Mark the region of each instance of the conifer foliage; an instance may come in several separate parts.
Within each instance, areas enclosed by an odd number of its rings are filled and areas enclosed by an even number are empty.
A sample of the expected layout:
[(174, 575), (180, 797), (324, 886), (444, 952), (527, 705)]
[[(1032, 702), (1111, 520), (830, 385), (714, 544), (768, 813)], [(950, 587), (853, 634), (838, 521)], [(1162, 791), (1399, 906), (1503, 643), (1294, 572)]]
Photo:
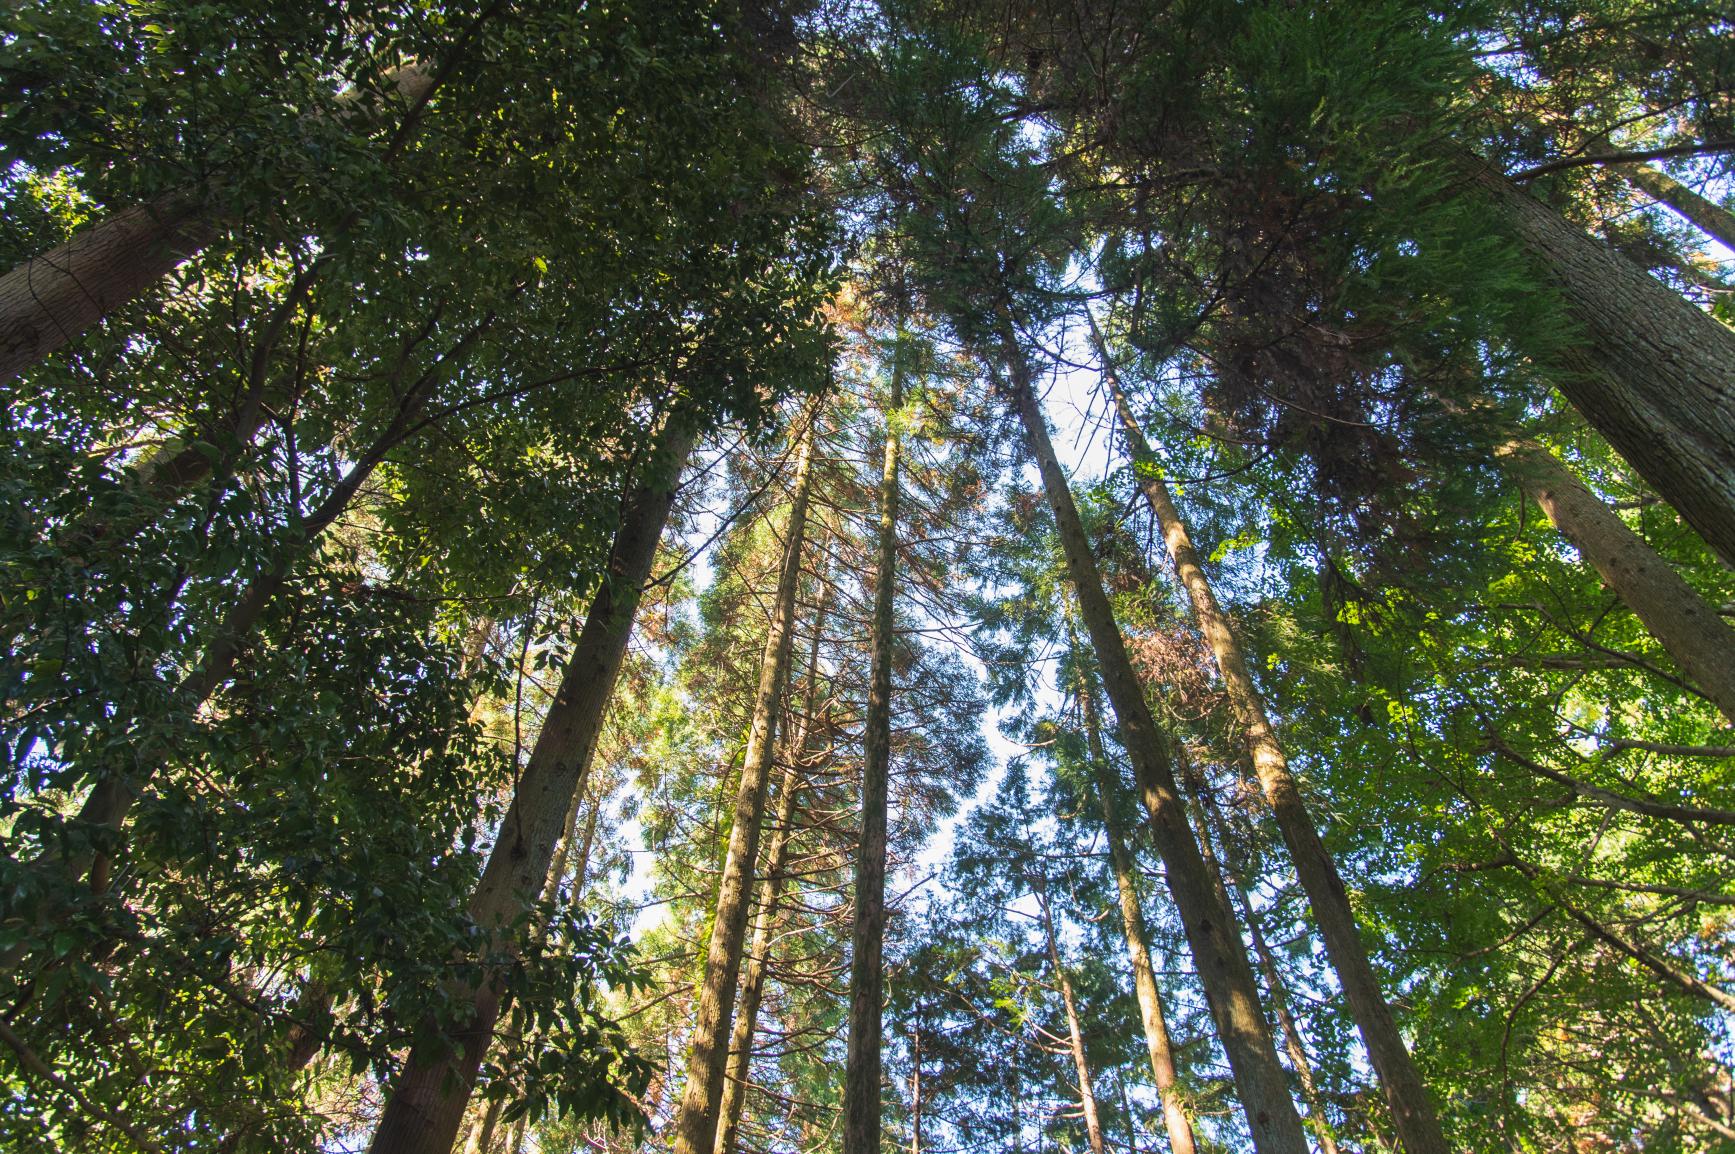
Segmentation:
[(1735, 1144), (1735, 105), (1735, 25), (1711, 0), (1191, 0), (358, 1), (20, 0), (0, 24), (0, 1148), (13, 1151), (814, 1154), (1153, 1150), (1344, 1154), (1726, 1150)]

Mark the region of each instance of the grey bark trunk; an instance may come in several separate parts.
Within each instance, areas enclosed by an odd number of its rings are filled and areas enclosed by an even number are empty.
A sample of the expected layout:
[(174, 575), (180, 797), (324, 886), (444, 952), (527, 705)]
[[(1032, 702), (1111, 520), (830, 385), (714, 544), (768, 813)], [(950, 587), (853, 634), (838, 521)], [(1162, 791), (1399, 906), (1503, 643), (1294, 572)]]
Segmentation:
[(673, 1147), (677, 1154), (713, 1154), (728, 1057), (732, 1013), (741, 966), (775, 738), (776, 721), (788, 676), (796, 596), (799, 583), (817, 420), (815, 410), (803, 435), (792, 501), (785, 531), (785, 549), (773, 615), (768, 630), (719, 890), (689, 1056), (688, 1078), (675, 1121)]
[(1300, 881), (1372, 1063), (1380, 1079), (1404, 1146), (1412, 1154), (1450, 1154), (1430, 1097), (1389, 1008), (1362, 941), (1344, 885), (1306, 807), (1232, 627), (1217, 600), (1148, 443), (1133, 414), (1098, 333), (1099, 351), (1140, 488), (1158, 521), (1179, 580), (1187, 592), (1197, 622), (1212, 651), (1246, 749)]
[(884, 932), (891, 718), (891, 668), (893, 654), (901, 407), (903, 403), (902, 326), (900, 322), (892, 356), (880, 501), (874, 603), (870, 635), (871, 670), (863, 741), (864, 751), (860, 823), (857, 854), (844, 1099), (843, 1154), (879, 1154), (881, 1125), (881, 1068), (883, 982), (882, 953)]
[(1562, 299), (1583, 340), (1565, 347), (1551, 380), (1559, 391), (1704, 539), (1725, 563), (1735, 567), (1735, 390), (1735, 333), (1517, 187), (1509, 178), (1471, 153), (1455, 152), (1450, 163), (1526, 247)]
[(794, 817), (794, 799), (800, 783), (796, 768), (792, 765), (785, 773), (771, 841), (764, 863), (764, 874), (753, 917), (753, 929), (730, 1040), (726, 1079), (719, 1107), (719, 1121), (714, 1148), (717, 1154), (736, 1154), (751, 1075), (754, 1037), (765, 988), (771, 944), (781, 923), (779, 903), (790, 830)]
[(1088, 750), (1095, 772), (1097, 793), (1116, 884), (1123, 930), (1155, 1085), (1162, 1103), (1165, 1126), (1173, 1154), (1194, 1154), (1197, 1148), (1192, 1127), (1179, 1087), (1174, 1052), (1150, 955), (1148, 939), (1136, 884), (1133, 861), (1112, 798), (1110, 768), (1101, 734), (1101, 724), (1093, 688), (1081, 676), (1080, 699), (1085, 724)]
[(1735, 721), (1735, 629), (1611, 509), (1550, 452), (1533, 442), (1511, 440), (1495, 451), (1524, 491), (1673, 658), (1730, 721)]
[(1215, 1023), (1227, 1055), (1256, 1150), (1263, 1154), (1305, 1154), (1308, 1146), (1261, 1008), (1257, 985), (1232, 908), (1210, 879), (1174, 780), (1165, 734), (1158, 728), (1105, 595), (1097, 565), (1032, 388), (1029, 369), (1008, 316), (1002, 314), (1001, 335), (1014, 400), (1058, 526), (1069, 573), (1119, 728), (1122, 744), (1134, 766), (1151, 827)]
[[(653, 468), (662, 475), (639, 482), (625, 502), (605, 578), (597, 592), (470, 903), (468, 914), (489, 939), (507, 931), (526, 905), (540, 893), (573, 796), (582, 793), (605, 711), (624, 660), (634, 617), (677, 491), (680, 466), (692, 448), (692, 431), (671, 430)], [(414, 1054), (390, 1090), (369, 1150), (373, 1154), (449, 1154), (502, 1006), (497, 976), (490, 974), (477, 984), (454, 987), (453, 999), (469, 1005), (469, 1017), (456, 1028), (453, 1053)]]
[(1735, 249), (1735, 214), (1700, 194), (1662, 170), (1646, 164), (1621, 166), (1619, 170), (1626, 180), (1667, 206), (1706, 234), (1730, 248)]

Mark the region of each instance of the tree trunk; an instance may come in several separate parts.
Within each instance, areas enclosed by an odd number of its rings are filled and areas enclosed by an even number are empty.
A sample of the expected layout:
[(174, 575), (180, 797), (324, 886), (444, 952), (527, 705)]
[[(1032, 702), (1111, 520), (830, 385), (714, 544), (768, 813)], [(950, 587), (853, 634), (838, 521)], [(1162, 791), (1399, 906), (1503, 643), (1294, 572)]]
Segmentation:
[(844, 1104), (843, 1154), (879, 1154), (881, 1123), (881, 1067), (883, 982), (882, 957), (884, 931), (891, 717), (891, 671), (895, 633), (895, 596), (902, 375), (903, 326), (901, 320), (894, 339), (886, 420), (873, 614), (870, 638), (871, 668), (863, 742), (864, 753), (860, 823), (855, 878)]
[(208, 245), (217, 233), (203, 214), (199, 197), (172, 193), (106, 216), (45, 254), (26, 260), (0, 277), (0, 384), (9, 381), (97, 323), (112, 311), (138, 298), (163, 280), (176, 266)]
[(1104, 1143), (1097, 1101), (1094, 1090), (1073, 988), (1060, 956), (1045, 881), (1040, 881), (1036, 890), (1049, 958), (1061, 995), (1068, 1024), (1070, 1048), (1077, 1076), (1081, 1110), (1087, 1127), (1087, 1138), (1092, 1154), (1104, 1154)]
[(466, 1154), (489, 1154), (494, 1143), (494, 1137), (498, 1123), (498, 1119), (504, 1104), (504, 1099), (496, 1098), (490, 1100), (482, 1118), (466, 1147)]
[(910, 1154), (922, 1154), (922, 1060), (920, 1022), (918, 1018), (913, 1030), (912, 1044), (911, 1096), (912, 1100), (912, 1121)]
[(1735, 214), (1717, 204), (1662, 170), (1647, 164), (1620, 165), (1618, 169), (1623, 178), (1667, 206), (1706, 234), (1730, 248), (1735, 250)]
[(789, 842), (793, 834), (796, 794), (803, 785), (807, 739), (817, 699), (818, 654), (826, 609), (823, 601), (815, 618), (808, 654), (803, 712), (785, 749), (790, 760), (784, 776), (754, 919), (753, 935), (731, 1037), (727, 1075), (719, 1108), (719, 1124), (714, 1148), (717, 1154), (735, 1154), (751, 1071), (752, 1047), (767, 974), (770, 946), (781, 922), (779, 903)]
[(584, 833), (580, 843), (578, 855), (572, 871), (573, 878), (570, 901), (573, 907), (577, 908), (582, 900), (588, 884), (591, 862), (601, 810), (601, 797), (588, 813)]
[[(624, 660), (635, 614), (677, 491), (680, 469), (692, 446), (693, 431), (671, 430), (650, 475), (636, 485), (624, 504), (605, 579), (600, 585), (470, 903), (468, 915), (482, 929), (485, 942), (507, 931), (525, 906), (540, 893), (573, 795), (582, 793), (606, 708)], [(441, 1055), (414, 1053), (390, 1091), (370, 1148), (371, 1154), (449, 1154), (501, 1008), (498, 975), (489, 974), (477, 985), (462, 984), (452, 991), (455, 1001), (469, 1004), (470, 1016), (455, 1029), (456, 1051)]]
[[(34, 365), (114, 312), (145, 294), (185, 260), (201, 252), (220, 232), (219, 222), (201, 195), (173, 193), (106, 215), (45, 254), (27, 260), (0, 276), (0, 385)], [(410, 111), (395, 131), (387, 155), (394, 155), (406, 143), (438, 81), (438, 75), (417, 65), (394, 69), (387, 78)], [(456, 43), (459, 50), (490, 10), (472, 24)]]
[(1229, 851), (1227, 825), (1213, 795), (1200, 774), (1184, 768), (1183, 778), (1203, 816), (1199, 835), (1212, 866), (1221, 877), (1233, 881), (1235, 895), (1247, 921), (1250, 938), (1290, 1061), (1309, 1111), (1309, 1121), (1319, 1143), (1321, 1154), (1338, 1154), (1338, 1148), (1297, 1023), (1289, 1006), (1286, 989), (1240, 872), (1217, 860), (1210, 849), (1213, 829), (1226, 859)]
[(714, 1148), (717, 1154), (735, 1154), (751, 1075), (753, 1044), (767, 973), (770, 947), (781, 923), (779, 904), (790, 831), (794, 816), (794, 797), (801, 784), (796, 766), (792, 764), (784, 775), (778, 809), (774, 818), (773, 836), (764, 863), (764, 875), (753, 916), (753, 930), (731, 1035), (726, 1078), (719, 1108), (719, 1121)]
[(1731, 721), (1735, 721), (1735, 631), (1682, 577), (1559, 460), (1537, 443), (1514, 439), (1500, 446), (1495, 452), (1526, 493), (1688, 675)]
[(1735, 333), (1528, 194), (1479, 157), (1459, 150), (1450, 162), (1529, 252), (1563, 300), (1581, 339), (1565, 348), (1551, 382), (1606, 439), (1706, 541), (1725, 563), (1735, 567), (1735, 418)]
[(1593, 157), (1602, 157), (1625, 181), (1646, 193), (1725, 246), (1735, 250), (1735, 214), (1710, 200), (1661, 169), (1644, 162), (1619, 159), (1619, 152), (1606, 137), (1587, 133), (1569, 122), (1566, 126), (1571, 143)]
[(1124, 936), (1154, 1080), (1163, 1106), (1164, 1121), (1173, 1154), (1195, 1154), (1196, 1142), (1179, 1088), (1172, 1043), (1167, 1028), (1160, 994), (1156, 982), (1134, 874), (1134, 865), (1113, 803), (1110, 768), (1104, 747), (1094, 691), (1081, 674), (1080, 700), (1112, 868), (1115, 876)]
[(1158, 521), (1177, 574), (1188, 595), (1197, 622), (1214, 655), (1245, 747), (1307, 897), (1331, 962), (1390, 1105), (1403, 1144), (1410, 1154), (1448, 1154), (1449, 1150), (1428, 1093), (1389, 1008), (1364, 947), (1344, 885), (1304, 803), (1233, 630), (1210, 585), (1159, 468), (1130, 407), (1098, 333), (1098, 348), (1141, 490)]
[(1096, 562), (1031, 386), (1029, 369), (1007, 313), (1002, 314), (1001, 333), (1013, 396), (1054, 515), (1081, 612), (1120, 729), (1121, 743), (1133, 764), (1157, 848), (1227, 1057), (1258, 1154), (1306, 1154), (1306, 1140), (1259, 1003), (1258, 989), (1232, 909), (1211, 882), (1174, 780), (1165, 738), (1148, 705), (1103, 588)]
[(785, 533), (785, 547), (773, 616), (768, 629), (705, 966), (690, 1051), (688, 1078), (675, 1122), (674, 1154), (713, 1154), (728, 1057), (731, 1023), (753, 890), (753, 876), (775, 743), (775, 728), (789, 669), (796, 596), (798, 590), (818, 414), (812, 409), (802, 439), (791, 506)]

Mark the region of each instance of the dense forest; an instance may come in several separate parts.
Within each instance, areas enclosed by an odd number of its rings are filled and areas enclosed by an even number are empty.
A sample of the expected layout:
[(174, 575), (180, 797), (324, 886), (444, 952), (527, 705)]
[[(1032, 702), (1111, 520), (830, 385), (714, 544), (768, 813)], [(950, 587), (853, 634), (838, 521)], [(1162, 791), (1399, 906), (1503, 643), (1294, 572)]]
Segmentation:
[(1597, 1154), (1735, 1151), (1735, 13), (1726, 0), (14, 0), (0, 16), (0, 750), (0, 1148), (7, 1151), (715, 1154), (1213, 1154)]

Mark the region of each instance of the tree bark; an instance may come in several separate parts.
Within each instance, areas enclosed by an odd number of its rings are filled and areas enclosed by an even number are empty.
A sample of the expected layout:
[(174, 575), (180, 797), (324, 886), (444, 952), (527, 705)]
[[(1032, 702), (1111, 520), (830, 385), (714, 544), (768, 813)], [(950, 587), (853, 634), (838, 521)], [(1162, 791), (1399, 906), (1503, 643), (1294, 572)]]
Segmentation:
[(673, 1145), (675, 1154), (713, 1154), (727, 1063), (733, 1011), (753, 890), (753, 876), (765, 806), (779, 707), (787, 680), (812, 468), (817, 413), (814, 409), (802, 437), (792, 501), (785, 531), (785, 548), (773, 615), (768, 629), (706, 961), (689, 1057), (688, 1078), (676, 1118)]
[(0, 384), (9, 381), (100, 321), (112, 311), (140, 297), (186, 260), (210, 243), (217, 231), (204, 216), (199, 198), (186, 194), (171, 194), (108, 215), (45, 254), (24, 261), (0, 277)]
[(864, 730), (861, 811), (856, 867), (844, 1103), (843, 1154), (879, 1154), (881, 1123), (881, 1066), (883, 985), (882, 954), (884, 936), (891, 714), (891, 671), (895, 633), (895, 592), (901, 407), (903, 403), (902, 321), (894, 337), (888, 400), (879, 517), (874, 605), (870, 636), (871, 670)]
[(1345, 887), (1305, 805), (1230, 622), (1220, 606), (1153, 455), (1097, 334), (1098, 349), (1141, 490), (1157, 519), (1180, 582), (1186, 590), (1196, 620), (1213, 653), (1246, 750), (1293, 863), (1352, 1014), (1380, 1080), (1404, 1146), (1412, 1154), (1450, 1154), (1430, 1097), (1388, 1006), (1361, 939)]
[(1551, 378), (1556, 388), (1704, 539), (1725, 563), (1735, 567), (1735, 418), (1735, 333), (1531, 196), (1479, 157), (1457, 150), (1449, 163), (1527, 250), (1561, 297), (1581, 339), (1564, 347)]
[(1116, 718), (1123, 746), (1134, 766), (1158, 853), (1164, 862), (1168, 883), (1183, 924), (1216, 1027), (1228, 1057), (1256, 1151), (1262, 1154), (1306, 1154), (1306, 1140), (1260, 1006), (1257, 984), (1231, 907), (1212, 884), (1177, 789), (1163, 732), (1158, 728), (1113, 616), (1090, 545), (1032, 389), (1028, 365), (1016, 339), (1009, 312), (1003, 311), (999, 328), (1013, 397), (1056, 520), (1070, 577)]
[(1134, 866), (1112, 797), (1110, 768), (1101, 734), (1101, 725), (1094, 690), (1081, 674), (1080, 696), (1089, 753), (1095, 773), (1097, 793), (1118, 894), (1123, 931), (1154, 1080), (1162, 1103), (1165, 1126), (1173, 1154), (1194, 1154), (1198, 1147), (1179, 1087), (1174, 1053), (1153, 968), (1134, 873)]
[[(17, 376), (122, 307), (144, 295), (184, 261), (204, 250), (221, 231), (221, 220), (203, 196), (183, 192), (168, 194), (105, 216), (46, 253), (26, 260), (0, 276), (0, 385)], [(394, 134), (388, 155), (398, 151), (414, 128), (440, 77), (417, 65), (395, 69), (388, 79), (409, 110)], [(492, 10), (476, 20), (458, 40), (458, 51)]]
[(1622, 177), (1674, 211), (1703, 232), (1731, 249), (1735, 249), (1735, 215), (1662, 170), (1645, 164), (1621, 165), (1619, 171)]
[(1495, 449), (1511, 475), (1561, 533), (1731, 722), (1735, 722), (1735, 630), (1683, 578), (1556, 457), (1536, 443), (1514, 439)]
[(910, 1154), (922, 1154), (922, 1059), (920, 1022), (919, 1017), (912, 1031), (912, 1061), (911, 1078), (912, 1120)]
[(1093, 1086), (1073, 987), (1060, 957), (1045, 880), (1038, 879), (1037, 894), (1049, 959), (1061, 994), (1068, 1025), (1070, 1048), (1077, 1076), (1081, 1109), (1086, 1125), (1088, 1143), (1093, 1154), (1104, 1154), (1104, 1142), (1097, 1102)]
[[(678, 488), (680, 467), (692, 448), (693, 431), (671, 429), (650, 474), (636, 485), (624, 504), (605, 579), (600, 585), (467, 911), (492, 948), (512, 948), (503, 938), (527, 904), (541, 892), (572, 796), (582, 793), (605, 711), (624, 660), (635, 614)], [(449, 1154), (502, 1006), (497, 974), (487, 974), (477, 985), (463, 984), (452, 990), (455, 1001), (469, 1004), (469, 1017), (456, 1027), (453, 1051), (414, 1053), (391, 1089), (369, 1150), (373, 1154)]]
[(731, 1037), (727, 1076), (719, 1109), (719, 1124), (715, 1147), (716, 1154), (735, 1154), (751, 1073), (752, 1047), (768, 969), (770, 947), (781, 922), (779, 905), (788, 847), (793, 831), (796, 795), (804, 783), (805, 752), (817, 695), (818, 654), (826, 607), (823, 601), (816, 615), (808, 653), (803, 712), (785, 750), (790, 759), (783, 781), (754, 919), (753, 935)]
[(1229, 848), (1226, 823), (1214, 797), (1201, 776), (1184, 769), (1183, 778), (1204, 816), (1204, 823), (1200, 830), (1201, 842), (1219, 875), (1233, 881), (1235, 897), (1246, 918), (1252, 947), (1277, 1019), (1286, 1050), (1309, 1111), (1309, 1122), (1319, 1143), (1321, 1154), (1338, 1154), (1338, 1148), (1297, 1023), (1289, 1005), (1286, 989), (1240, 872), (1215, 859), (1209, 849), (1213, 830), (1226, 858)]
[(744, 971), (734, 1023), (732, 1027), (726, 1079), (719, 1107), (719, 1121), (714, 1148), (717, 1154), (735, 1154), (750, 1080), (754, 1038), (767, 975), (770, 946), (782, 921), (779, 908), (790, 830), (794, 817), (794, 797), (801, 784), (796, 766), (791, 765), (784, 775), (779, 803), (774, 819), (773, 836), (765, 858), (763, 878), (753, 916), (753, 932)]

